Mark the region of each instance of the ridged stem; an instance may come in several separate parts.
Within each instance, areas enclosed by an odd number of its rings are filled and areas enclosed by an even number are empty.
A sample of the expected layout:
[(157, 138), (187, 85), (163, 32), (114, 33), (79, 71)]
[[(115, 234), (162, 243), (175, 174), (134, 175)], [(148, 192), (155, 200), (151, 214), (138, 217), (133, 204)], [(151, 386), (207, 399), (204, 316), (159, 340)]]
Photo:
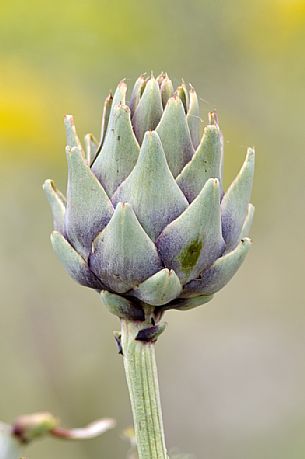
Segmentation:
[(123, 355), (124, 365), (130, 397), (134, 421), (135, 432), (139, 459), (168, 459), (165, 443), (158, 380), (155, 356), (155, 343), (139, 341), (135, 339), (139, 331), (145, 327), (144, 322), (137, 322), (126, 320), (121, 320), (121, 343), (123, 351)]

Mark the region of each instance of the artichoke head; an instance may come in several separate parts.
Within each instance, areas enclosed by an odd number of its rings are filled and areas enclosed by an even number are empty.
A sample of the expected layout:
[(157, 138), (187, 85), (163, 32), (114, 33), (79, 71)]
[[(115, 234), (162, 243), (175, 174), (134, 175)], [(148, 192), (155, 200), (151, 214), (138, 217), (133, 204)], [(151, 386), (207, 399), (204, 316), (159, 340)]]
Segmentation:
[(78, 137), (71, 114), (65, 117), (67, 140), (66, 152), (68, 165), (67, 198), (56, 188), (53, 181), (47, 180), (43, 186), (53, 213), (54, 229), (51, 239), (54, 250), (69, 274), (80, 284), (97, 290), (101, 295), (102, 301), (113, 310), (117, 309), (121, 315), (128, 314), (131, 305), (137, 305), (138, 312), (145, 304), (161, 309), (187, 309), (205, 303), (231, 279), (244, 260), (251, 243), (248, 237), (255, 207), (249, 203), (254, 171), (254, 150), (249, 148), (244, 162), (237, 176), (226, 192), (222, 189), (223, 141), (216, 114), (211, 112), (201, 138), (201, 124), (197, 94), (192, 87), (188, 90), (183, 82), (175, 91), (166, 73), (157, 78), (140, 76), (136, 82), (127, 103), (126, 98), (127, 86), (124, 80), (120, 82), (114, 94), (107, 97), (104, 106), (101, 137), (98, 143), (90, 133), (85, 137), (84, 150)]

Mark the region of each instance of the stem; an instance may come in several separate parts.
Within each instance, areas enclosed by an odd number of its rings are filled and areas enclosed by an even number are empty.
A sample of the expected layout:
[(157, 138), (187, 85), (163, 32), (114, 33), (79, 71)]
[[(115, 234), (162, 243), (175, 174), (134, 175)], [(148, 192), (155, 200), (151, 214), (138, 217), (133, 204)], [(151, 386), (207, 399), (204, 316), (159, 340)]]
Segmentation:
[(155, 354), (155, 344), (151, 342), (136, 341), (135, 339), (139, 331), (152, 325), (147, 322), (137, 322), (126, 320), (121, 320), (121, 341), (123, 352), (124, 365), (130, 397), (134, 421), (136, 439), (138, 451), (139, 459), (168, 459), (165, 442), (160, 399)]

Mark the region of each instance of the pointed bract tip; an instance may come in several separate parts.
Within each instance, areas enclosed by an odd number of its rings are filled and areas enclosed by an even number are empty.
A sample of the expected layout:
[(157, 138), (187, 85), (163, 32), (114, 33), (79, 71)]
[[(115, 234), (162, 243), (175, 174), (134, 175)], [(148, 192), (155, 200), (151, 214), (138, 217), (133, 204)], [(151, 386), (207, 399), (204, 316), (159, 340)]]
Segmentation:
[(219, 179), (217, 178), (212, 178), (214, 177), (210, 178), (209, 178), (206, 183), (205, 187), (213, 187), (214, 189), (218, 189), (220, 186)]
[(252, 239), (248, 237), (245, 237), (241, 239), (242, 244), (249, 245), (253, 244), (252, 243)]
[(208, 113), (208, 124), (210, 125), (214, 125), (218, 127), (219, 125), (218, 116), (216, 111), (212, 111)]
[(166, 75), (166, 73), (162, 71), (157, 77), (157, 81), (160, 83), (165, 79)]
[(43, 184), (42, 187), (43, 190), (46, 191), (50, 189), (51, 187), (54, 191), (55, 187), (54, 182), (52, 179), (46, 179)]
[(74, 124), (74, 120), (73, 115), (69, 114), (65, 114), (67, 115), (64, 115), (64, 123), (70, 126), (70, 125), (74, 126), (75, 122)]
[(64, 120), (69, 121), (73, 121), (73, 115), (71, 114), (65, 114), (64, 116)]
[(118, 202), (118, 203), (115, 208), (115, 212), (130, 211), (132, 209), (131, 205), (127, 202)]
[(120, 103), (114, 107), (115, 111), (121, 111), (121, 110), (126, 112), (128, 113), (130, 112), (130, 108), (125, 104), (121, 102), (123, 101), (120, 101)]
[(146, 138), (147, 140), (148, 141), (159, 140), (159, 137), (156, 131), (154, 130), (149, 130), (145, 132), (143, 142), (143, 144)]
[(109, 92), (105, 100), (103, 100), (103, 104), (104, 106), (107, 105), (112, 102), (113, 98), (113, 93), (111, 89), (109, 89)]
[(167, 73), (165, 72), (163, 72), (159, 75), (158, 75), (157, 79), (160, 89), (170, 82), (172, 82), (171, 81)]
[(245, 165), (250, 166), (252, 168), (254, 167), (255, 159), (255, 150), (253, 148), (249, 147), (247, 150), (246, 157), (244, 164)]
[(161, 82), (161, 87), (165, 85), (165, 84), (172, 83), (172, 82), (167, 73), (166, 74), (165, 72), (164, 77)]
[(204, 189), (211, 189), (209, 190), (213, 193), (220, 194), (220, 183), (218, 178), (212, 178), (214, 177), (210, 178), (209, 178), (203, 188)]
[(182, 103), (182, 102), (177, 92), (177, 90), (168, 100), (168, 102), (167, 102), (169, 105), (175, 103), (177, 104)]
[(248, 147), (247, 152), (247, 157), (248, 159), (256, 157), (255, 156), (255, 151), (254, 147)]
[(174, 270), (173, 269), (169, 269), (168, 271), (168, 275), (169, 277), (175, 275), (176, 274)]
[(219, 127), (217, 125), (209, 124), (204, 127), (204, 134), (208, 135), (215, 134), (219, 135)]
[(84, 138), (86, 143), (90, 142), (91, 141), (95, 143), (97, 143), (97, 142), (93, 134), (91, 133), (87, 133)]

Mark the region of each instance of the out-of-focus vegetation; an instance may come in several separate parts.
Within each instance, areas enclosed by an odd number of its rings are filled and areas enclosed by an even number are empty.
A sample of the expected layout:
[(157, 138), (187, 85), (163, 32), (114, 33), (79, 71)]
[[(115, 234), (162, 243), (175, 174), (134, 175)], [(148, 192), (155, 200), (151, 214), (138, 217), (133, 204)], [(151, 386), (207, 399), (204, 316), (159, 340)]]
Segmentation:
[(41, 191), (41, 182), (50, 175), (65, 189), (65, 170), (63, 113), (73, 113), (81, 136), (90, 131), (98, 135), (103, 99), (123, 76), (131, 84), (142, 71), (167, 71), (177, 84), (181, 77), (195, 86), (202, 100), (202, 118), (206, 122), (208, 110), (217, 109), (225, 137), (226, 183), (233, 178), (241, 163), (248, 145), (256, 146), (258, 159), (253, 200), (257, 210), (253, 232), (254, 246), (244, 266), (230, 284), (207, 306), (186, 313), (168, 312), (168, 329), (158, 342), (158, 357), (168, 447), (190, 452), (200, 459), (302, 459), (305, 455), (304, 426), (305, 422), (304, 309), (304, 207), (305, 5), (303, 0), (258, 0), (254, 2), (193, 0), (143, 1), (54, 0), (50, 2), (12, 0), (0, 4), (0, 192), (1, 235), (0, 382), (0, 419), (9, 422), (21, 413), (48, 410), (55, 412), (69, 425), (82, 425), (94, 418), (108, 416), (118, 418), (118, 428), (89, 443), (64, 444), (44, 443), (34, 445), (27, 451), (31, 459), (61, 457), (66, 459), (121, 458), (126, 457), (127, 447), (119, 432), (131, 423), (131, 418), (121, 359), (116, 354), (111, 331), (119, 325), (100, 305), (96, 294), (78, 286), (68, 277), (52, 253), (48, 238), (51, 227), (49, 210)]

